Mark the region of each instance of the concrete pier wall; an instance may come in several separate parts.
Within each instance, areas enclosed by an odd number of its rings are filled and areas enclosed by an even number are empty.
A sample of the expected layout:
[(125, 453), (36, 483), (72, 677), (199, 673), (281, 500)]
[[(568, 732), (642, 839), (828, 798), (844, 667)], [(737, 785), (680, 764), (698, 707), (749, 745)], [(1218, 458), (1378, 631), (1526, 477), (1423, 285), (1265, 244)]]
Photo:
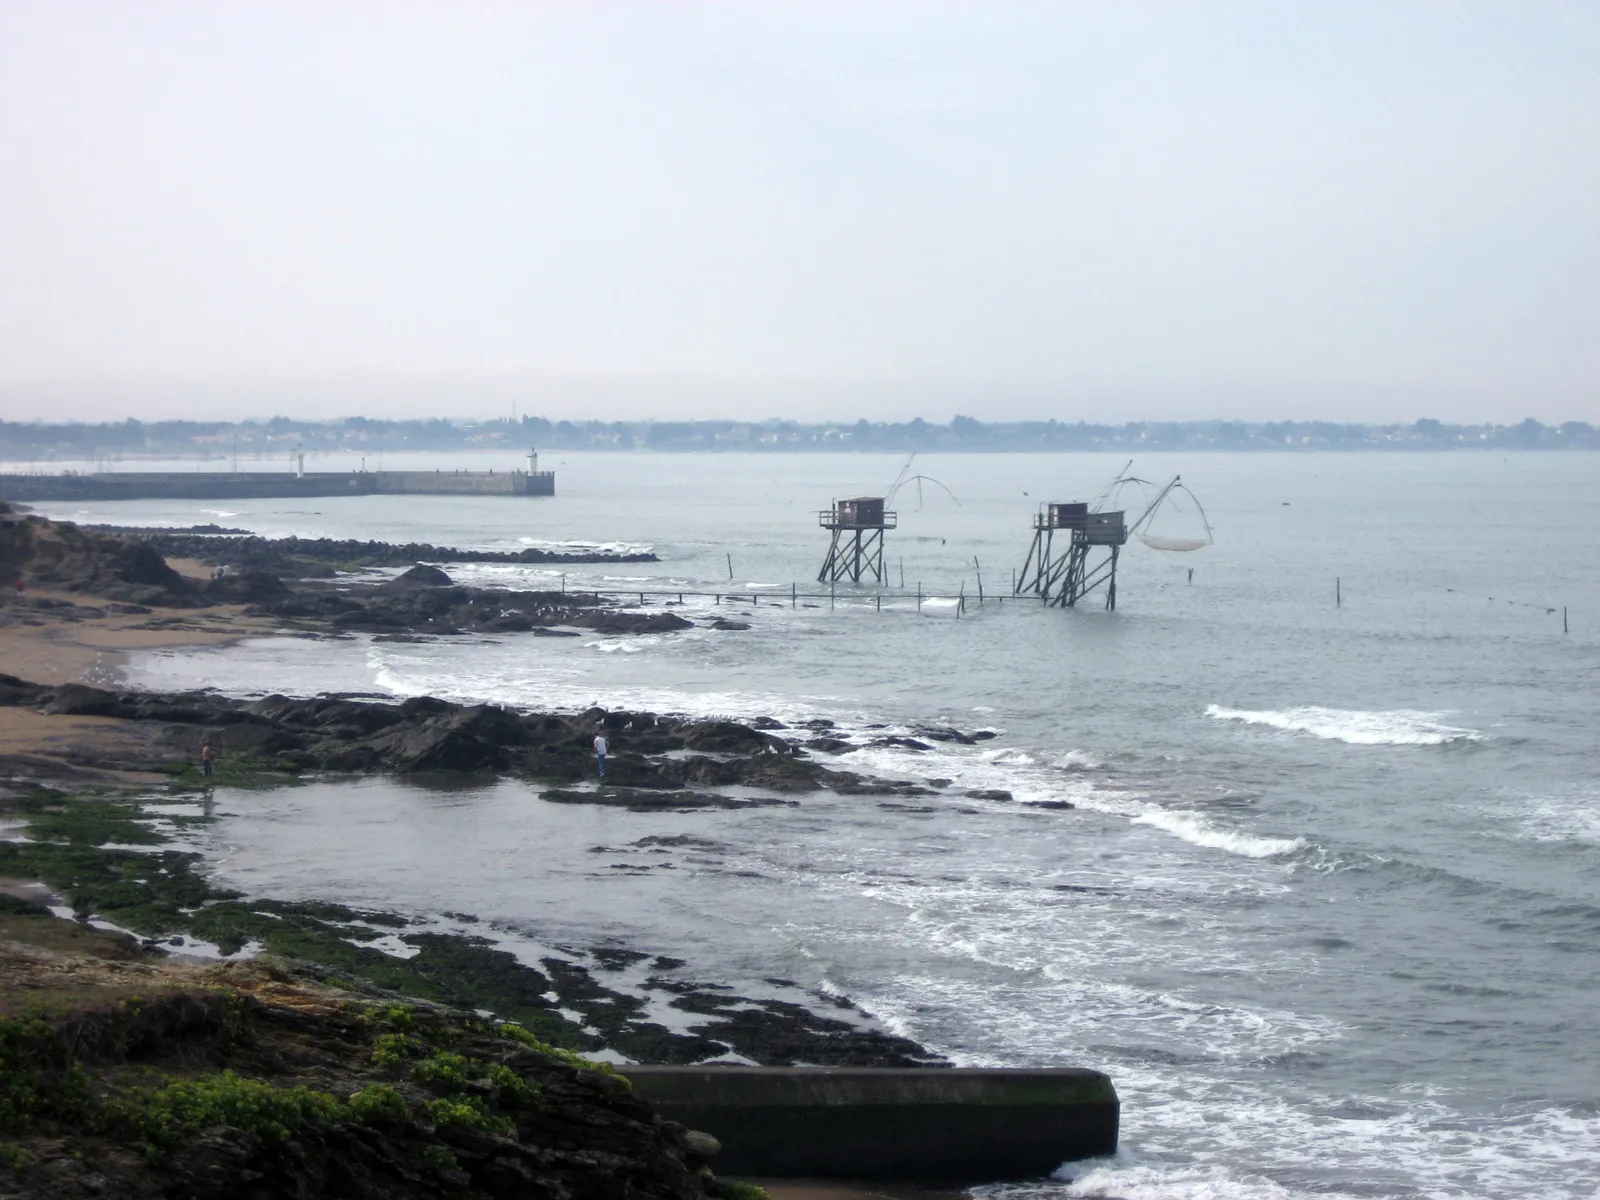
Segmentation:
[(1110, 1078), (1088, 1069), (916, 1069), (627, 1066), (621, 1070), (633, 1081), (635, 1093), (652, 1104), (663, 1117), (717, 1136), (724, 1148), (712, 1166), (719, 1174), (814, 1178), (883, 1179), (968, 1182), (1040, 1178), (1068, 1161), (1114, 1153), (1118, 1138), (1119, 1102)]
[(526, 494), (523, 483), (527, 474), (522, 472), (380, 471), (373, 473), (376, 492), (382, 494), (438, 494), (515, 495)]
[(554, 496), (554, 472), (501, 471), (307, 472), (303, 476), (290, 472), (110, 472), (90, 474), (0, 474), (0, 500), (12, 499), (20, 501), (146, 499), (208, 499), (212, 500), (381, 494)]

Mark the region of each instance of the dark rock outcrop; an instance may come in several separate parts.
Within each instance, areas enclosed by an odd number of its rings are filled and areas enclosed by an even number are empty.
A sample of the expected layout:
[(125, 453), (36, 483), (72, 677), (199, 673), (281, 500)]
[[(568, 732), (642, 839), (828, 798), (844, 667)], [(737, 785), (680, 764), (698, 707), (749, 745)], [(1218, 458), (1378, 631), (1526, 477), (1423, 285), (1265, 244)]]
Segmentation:
[(200, 746), (209, 741), (223, 763), (248, 761), (250, 770), (272, 772), (495, 772), (563, 784), (593, 779), (592, 738), (603, 729), (613, 745), (606, 782), (609, 788), (666, 793), (661, 801), (635, 797), (627, 802), (677, 810), (703, 805), (694, 790), (738, 785), (787, 797), (827, 789), (849, 795), (916, 796), (933, 794), (925, 786), (824, 768), (784, 738), (735, 722), (596, 709), (577, 714), (525, 713), (494, 705), (460, 705), (428, 696), (393, 703), (388, 697), (331, 695), (300, 699), (277, 695), (246, 702), (209, 692), (159, 693), (108, 690), (78, 683), (51, 687), (0, 674), (0, 705), (30, 707), (49, 714), (107, 717), (141, 723), (143, 742), (97, 757), (88, 749), (74, 759), (79, 765), (120, 770), (177, 770), (195, 762)]
[(390, 588), (443, 587), (452, 586), (454, 582), (448, 574), (439, 568), (423, 563), (418, 563), (388, 583)]

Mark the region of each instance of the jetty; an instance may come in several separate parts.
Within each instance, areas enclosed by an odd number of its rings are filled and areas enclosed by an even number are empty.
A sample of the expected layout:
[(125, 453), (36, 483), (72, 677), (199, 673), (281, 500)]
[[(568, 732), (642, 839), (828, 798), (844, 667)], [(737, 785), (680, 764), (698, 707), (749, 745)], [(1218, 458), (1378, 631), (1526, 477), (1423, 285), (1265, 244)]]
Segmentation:
[(732, 1174), (791, 1178), (965, 1182), (1040, 1179), (1068, 1161), (1114, 1154), (1118, 1143), (1120, 1102), (1111, 1080), (1101, 1072), (1082, 1068), (979, 1069), (975, 1068), (805, 1068), (726, 1065), (628, 1066), (624, 1069), (637, 1095), (649, 1102), (663, 1117), (711, 1134), (721, 1143), (716, 1170)]
[(555, 496), (555, 472), (538, 470), (536, 450), (528, 455), (526, 469), (476, 471), (455, 469), (399, 470), (306, 471), (302, 454), (294, 471), (162, 471), (22, 473), (0, 473), (0, 500), (51, 501), (186, 499), (223, 500), (381, 495)]

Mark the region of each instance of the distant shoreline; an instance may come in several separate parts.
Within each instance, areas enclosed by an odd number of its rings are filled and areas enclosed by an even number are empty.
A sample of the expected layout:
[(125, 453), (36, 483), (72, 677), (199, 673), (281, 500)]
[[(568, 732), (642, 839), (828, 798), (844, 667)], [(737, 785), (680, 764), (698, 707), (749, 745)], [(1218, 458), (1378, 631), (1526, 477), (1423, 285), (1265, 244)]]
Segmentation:
[(1426, 418), (1408, 423), (1382, 424), (1311, 421), (1138, 421), (1112, 425), (1070, 421), (983, 422), (959, 415), (945, 424), (918, 419), (906, 422), (686, 421), (555, 421), (527, 416), (519, 420), (341, 420), (189, 421), (80, 423), (0, 422), (0, 463), (96, 462), (166, 457), (211, 461), (286, 459), (290, 453), (374, 455), (410, 452), (527, 455), (531, 447), (544, 452), (603, 451), (798, 453), (914, 453), (1391, 452), (1600, 450), (1600, 428), (1583, 420), (1547, 425), (1531, 419), (1509, 424), (1452, 424)]

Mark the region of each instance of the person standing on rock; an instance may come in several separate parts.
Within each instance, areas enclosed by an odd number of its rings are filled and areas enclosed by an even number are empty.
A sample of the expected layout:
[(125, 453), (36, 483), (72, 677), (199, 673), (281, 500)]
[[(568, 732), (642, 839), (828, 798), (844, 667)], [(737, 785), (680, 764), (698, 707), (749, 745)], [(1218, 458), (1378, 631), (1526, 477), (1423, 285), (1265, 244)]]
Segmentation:
[(605, 773), (606, 759), (608, 751), (608, 742), (602, 733), (597, 733), (593, 742), (595, 752), (598, 776), (603, 779)]
[(201, 747), (201, 761), (203, 776), (208, 779), (212, 778), (214, 773), (214, 749), (208, 742)]

